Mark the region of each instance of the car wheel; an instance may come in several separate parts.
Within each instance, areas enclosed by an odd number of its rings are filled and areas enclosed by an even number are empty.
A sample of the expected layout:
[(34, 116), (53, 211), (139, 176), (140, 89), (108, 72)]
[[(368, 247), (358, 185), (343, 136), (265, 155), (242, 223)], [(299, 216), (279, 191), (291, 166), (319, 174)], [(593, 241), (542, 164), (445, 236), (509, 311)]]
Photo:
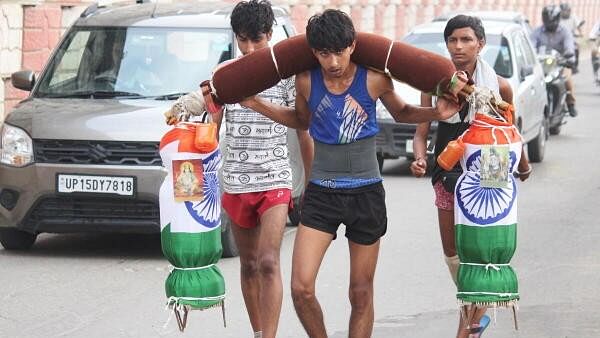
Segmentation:
[(288, 215), (290, 221), (290, 225), (296, 227), (300, 222), (300, 204), (301, 196), (298, 197), (293, 199), (293, 203), (294, 207), (290, 211)]
[(545, 116), (539, 130), (539, 134), (532, 140), (528, 144), (528, 152), (529, 158), (531, 162), (542, 162), (544, 158), (547, 135), (548, 120)]
[(239, 256), (239, 251), (235, 242), (234, 236), (231, 227), (231, 221), (227, 215), (224, 211), (222, 211), (221, 222), (222, 231), (221, 234), (221, 241), (223, 250), (222, 257), (226, 258), (235, 257)]
[(0, 242), (6, 250), (26, 250), (31, 248), (37, 238), (37, 234), (34, 234), (13, 228), (0, 228)]
[(377, 154), (377, 160), (380, 173), (382, 173), (383, 166), (384, 160), (383, 155), (381, 154)]

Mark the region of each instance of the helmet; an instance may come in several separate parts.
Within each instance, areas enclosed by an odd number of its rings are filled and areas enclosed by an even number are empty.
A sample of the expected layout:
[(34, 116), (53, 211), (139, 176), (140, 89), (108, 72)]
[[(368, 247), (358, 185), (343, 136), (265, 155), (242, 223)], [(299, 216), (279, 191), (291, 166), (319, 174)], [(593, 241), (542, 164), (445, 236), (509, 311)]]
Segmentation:
[(560, 2), (561, 17), (564, 19), (569, 19), (571, 12), (571, 7), (569, 3), (563, 2), (561, 4)]
[(560, 21), (560, 17), (561, 11), (559, 6), (552, 5), (548, 5), (543, 8), (542, 13), (542, 18), (543, 24), (546, 30), (553, 32), (558, 28)]

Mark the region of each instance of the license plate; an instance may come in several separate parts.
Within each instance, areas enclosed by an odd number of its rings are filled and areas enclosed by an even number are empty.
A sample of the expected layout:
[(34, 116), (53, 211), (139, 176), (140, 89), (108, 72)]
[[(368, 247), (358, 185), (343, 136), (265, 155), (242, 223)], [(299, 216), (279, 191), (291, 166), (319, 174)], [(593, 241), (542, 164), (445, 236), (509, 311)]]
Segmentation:
[(123, 196), (135, 196), (136, 188), (136, 182), (135, 177), (129, 176), (105, 176), (87, 175), (65, 174), (57, 174), (57, 192), (62, 193), (84, 193), (109, 194)]
[[(413, 154), (413, 140), (411, 139), (407, 139), (406, 142), (406, 153), (409, 154)], [(427, 150), (427, 154), (433, 154), (433, 151), (430, 151), (428, 148)], [(427, 143), (427, 147), (429, 147), (431, 140), (428, 140)]]

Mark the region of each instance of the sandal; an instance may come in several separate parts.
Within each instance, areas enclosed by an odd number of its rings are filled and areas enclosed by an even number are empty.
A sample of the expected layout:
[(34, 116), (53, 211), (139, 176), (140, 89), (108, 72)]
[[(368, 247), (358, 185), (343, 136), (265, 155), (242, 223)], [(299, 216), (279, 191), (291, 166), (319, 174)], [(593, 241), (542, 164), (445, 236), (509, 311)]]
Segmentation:
[(471, 329), (470, 332), (470, 337), (475, 338), (480, 338), (482, 334), (489, 325), (490, 321), (490, 317), (486, 315), (483, 315), (480, 320), (478, 326)]

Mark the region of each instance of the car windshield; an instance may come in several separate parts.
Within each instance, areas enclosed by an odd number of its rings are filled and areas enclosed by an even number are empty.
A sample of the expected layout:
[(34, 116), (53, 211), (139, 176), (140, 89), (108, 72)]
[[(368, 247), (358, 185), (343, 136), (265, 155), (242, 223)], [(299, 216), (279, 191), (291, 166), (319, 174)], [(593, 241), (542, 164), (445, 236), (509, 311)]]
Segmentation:
[(35, 97), (97, 97), (101, 98), (114, 97), (155, 97), (189, 92), (197, 89), (201, 81), (210, 78), (211, 73), (217, 64), (231, 58), (232, 32), (224, 29), (191, 29), (128, 27), (93, 28), (78, 28), (70, 32), (63, 42), (42, 78)]
[[(513, 69), (508, 42), (505, 38), (499, 35), (490, 35), (486, 35), (486, 44), (480, 54), (487, 63), (492, 65), (497, 74), (506, 78), (512, 77), (513, 73)], [(417, 47), (423, 49), (442, 55), (449, 58), (450, 57), (444, 41), (443, 33), (426, 33), (422, 34), (416, 33), (412, 33), (405, 37), (404, 42)]]

